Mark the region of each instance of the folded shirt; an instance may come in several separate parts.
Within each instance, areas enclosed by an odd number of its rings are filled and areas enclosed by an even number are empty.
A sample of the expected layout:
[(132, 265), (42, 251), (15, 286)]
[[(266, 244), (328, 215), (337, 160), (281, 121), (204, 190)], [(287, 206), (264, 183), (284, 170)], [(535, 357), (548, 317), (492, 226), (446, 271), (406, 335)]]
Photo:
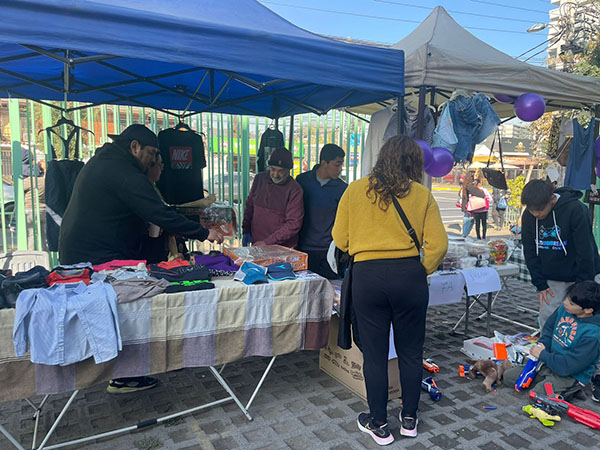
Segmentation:
[(164, 279), (158, 279), (151, 277), (144, 279), (135, 278), (127, 279), (113, 279), (109, 276), (107, 280), (113, 288), (117, 295), (118, 303), (126, 303), (138, 300), (144, 298), (148, 298), (162, 293), (170, 287), (171, 283)]
[(155, 278), (162, 278), (172, 282), (187, 281), (206, 280), (210, 281), (211, 277), (209, 272), (205, 265), (197, 265), (183, 266), (167, 269), (154, 264), (148, 266), (151, 276)]
[(167, 293), (172, 293), (190, 291), (203, 290), (215, 288), (214, 284), (207, 280), (195, 280), (193, 281), (179, 281), (171, 282), (169, 287), (164, 291)]
[(68, 268), (56, 267), (46, 278), (46, 282), (50, 287), (56, 283), (76, 283), (81, 281), (87, 285), (89, 285), (91, 281), (92, 270), (88, 267), (82, 268)]
[(93, 266), (94, 271), (113, 270), (125, 267), (137, 268), (141, 268), (145, 266), (147, 261), (145, 260), (113, 260), (108, 262), (98, 265)]

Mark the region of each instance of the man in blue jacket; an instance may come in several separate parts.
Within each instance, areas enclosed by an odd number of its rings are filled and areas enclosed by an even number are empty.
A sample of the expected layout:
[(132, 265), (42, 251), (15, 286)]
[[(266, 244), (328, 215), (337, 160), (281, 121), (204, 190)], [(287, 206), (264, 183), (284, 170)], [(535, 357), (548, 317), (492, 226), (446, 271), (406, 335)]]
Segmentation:
[(298, 175), (296, 179), (303, 189), (304, 209), (304, 221), (300, 232), (298, 249), (308, 254), (309, 270), (329, 279), (340, 278), (337, 274), (331, 270), (327, 261), (327, 252), (332, 240), (331, 232), (334, 223), (339, 201), (347, 186), (345, 182), (339, 178), (344, 164), (345, 153), (342, 148), (334, 144), (325, 144), (320, 153), (319, 164), (315, 165), (311, 171)]

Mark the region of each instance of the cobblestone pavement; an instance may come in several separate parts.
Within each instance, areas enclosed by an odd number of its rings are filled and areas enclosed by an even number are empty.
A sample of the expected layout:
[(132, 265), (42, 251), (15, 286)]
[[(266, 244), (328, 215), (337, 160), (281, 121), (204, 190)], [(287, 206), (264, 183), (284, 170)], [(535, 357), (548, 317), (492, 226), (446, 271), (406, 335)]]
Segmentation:
[[(255, 420), (249, 422), (234, 403), (229, 403), (135, 432), (128, 433), (87, 444), (84, 448), (117, 450), (184, 449), (369, 449), (378, 447), (369, 437), (357, 430), (356, 419), (358, 413), (367, 409), (365, 402), (318, 368), (318, 352), (301, 352), (280, 357), (276, 361), (265, 385), (257, 397), (250, 411)], [(523, 413), (520, 408), (527, 403), (527, 396), (501, 386), (496, 392), (485, 394), (480, 382), (464, 380), (457, 375), (457, 366), (466, 359), (459, 351), (464, 337), (448, 334), (465, 307), (458, 305), (430, 307), (425, 355), (434, 359), (442, 368), (435, 380), (445, 396), (436, 404), (424, 392), (421, 398), (419, 436), (415, 439), (400, 437), (398, 415), (401, 409), (397, 400), (389, 403), (390, 424), (397, 441), (387, 448), (428, 449), (579, 449), (600, 448), (600, 433), (566, 417), (553, 428), (546, 428)], [(83, 390), (61, 423), (50, 443), (56, 443), (167, 415), (215, 399), (223, 398), (226, 394), (206, 369), (186, 369), (158, 376), (162, 384), (152, 391), (120, 396), (106, 395), (103, 384)], [(223, 374), (243, 400), (248, 399), (269, 358), (251, 358), (226, 366)], [(0, 423), (30, 447), (33, 429), (30, 408), (24, 400), (0, 404)], [(520, 312), (511, 306), (506, 294), (501, 293), (495, 311), (534, 325), (533, 314)], [(512, 279), (508, 284), (523, 305), (535, 306), (536, 296), (532, 286)], [(41, 429), (47, 430), (69, 396), (62, 395), (52, 398), (42, 416)], [(470, 335), (476, 336), (485, 334), (485, 320), (472, 322)], [(505, 333), (523, 331), (507, 323), (495, 321), (494, 328)], [(577, 404), (599, 411), (600, 406), (592, 402), (588, 392), (588, 400)], [(0, 449), (12, 448), (6, 439), (0, 435)], [(482, 410), (483, 405), (497, 406), (497, 410)], [(476, 305), (473, 316), (483, 311)]]

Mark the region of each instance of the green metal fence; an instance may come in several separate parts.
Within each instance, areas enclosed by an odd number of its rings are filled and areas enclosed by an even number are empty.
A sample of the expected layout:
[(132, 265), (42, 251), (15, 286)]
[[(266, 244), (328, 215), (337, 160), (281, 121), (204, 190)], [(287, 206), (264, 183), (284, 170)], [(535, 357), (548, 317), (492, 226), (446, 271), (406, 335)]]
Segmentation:
[[(30, 168), (43, 167), (52, 159), (52, 146), (56, 149), (57, 158), (68, 157), (58, 136), (48, 137), (43, 130), (52, 125), (61, 117), (60, 111), (32, 101), (11, 99), (0, 101), (0, 117), (2, 125), (2, 162), (0, 172), (4, 188), (0, 194), (0, 213), (2, 229), (2, 252), (18, 249), (40, 250), (46, 247), (43, 237), (45, 224), (44, 183), (43, 177), (37, 177), (37, 170), (29, 170), (30, 176), (23, 176), (23, 161), (28, 160)], [(204, 187), (220, 201), (227, 202), (236, 210), (238, 221), (242, 218), (245, 203), (256, 168), (258, 147), (261, 134), (273, 123), (269, 118), (209, 113), (190, 115), (185, 121), (191, 128), (204, 135), (207, 166), (204, 172)], [(279, 119), (279, 128), (284, 135), (287, 148), (290, 140), (289, 129), (293, 129), (292, 150), (294, 158), (293, 176), (311, 169), (318, 161), (319, 150), (326, 143), (335, 143), (346, 151), (346, 161), (342, 176), (348, 183), (360, 177), (359, 159), (365, 140), (368, 123), (343, 111), (331, 111), (326, 115), (305, 114)], [(85, 162), (92, 157), (96, 148), (109, 140), (107, 134), (118, 133), (131, 124), (140, 122), (156, 132), (173, 126), (178, 122), (176, 110), (172, 115), (145, 108), (105, 105), (90, 107), (76, 103), (67, 103), (67, 108), (79, 108), (66, 115), (77, 125), (89, 130), (81, 133), (76, 143), (71, 141), (68, 151), (73, 152), (77, 146), (77, 156)], [(70, 130), (62, 126), (59, 133), (65, 138)]]

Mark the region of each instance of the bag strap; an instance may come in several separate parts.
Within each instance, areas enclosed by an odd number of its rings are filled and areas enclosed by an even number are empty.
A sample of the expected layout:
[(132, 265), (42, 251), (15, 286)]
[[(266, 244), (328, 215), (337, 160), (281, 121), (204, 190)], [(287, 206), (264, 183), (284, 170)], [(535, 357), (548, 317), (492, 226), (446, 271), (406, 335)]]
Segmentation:
[(497, 132), (497, 133), (499, 148), (499, 153), (502, 172), (505, 173), (505, 171), (503, 163), (503, 154), (502, 150), (501, 137), (500, 130), (498, 127)]
[(395, 196), (392, 196), (392, 200), (397, 211), (408, 232), (414, 243), (416, 247), (419, 252), (421, 251), (421, 244), (417, 236), (415, 231), (403, 210)]

